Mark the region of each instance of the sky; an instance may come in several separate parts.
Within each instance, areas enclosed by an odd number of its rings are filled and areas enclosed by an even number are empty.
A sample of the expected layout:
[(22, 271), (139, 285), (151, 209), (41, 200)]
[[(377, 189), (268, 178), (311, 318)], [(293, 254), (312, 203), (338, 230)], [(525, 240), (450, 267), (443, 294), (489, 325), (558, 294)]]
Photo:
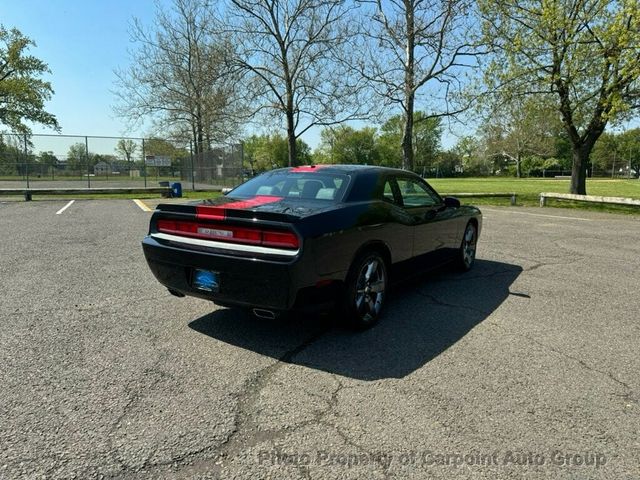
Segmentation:
[[(113, 70), (119, 66), (126, 66), (128, 62), (127, 50), (133, 45), (129, 43), (128, 25), (133, 16), (150, 20), (154, 12), (153, 0), (72, 1), (68, 0), (0, 0), (0, 22), (7, 28), (15, 27), (37, 43), (29, 52), (48, 64), (52, 72), (47, 78), (52, 84), (55, 93), (47, 106), (47, 110), (57, 116), (63, 134), (118, 136), (127, 134), (135, 136), (143, 132), (126, 131), (125, 122), (115, 117), (112, 110), (115, 98), (111, 91), (114, 87), (115, 76)], [(34, 124), (32, 133), (56, 133), (49, 129)]]
[[(129, 60), (128, 51), (136, 47), (129, 39), (128, 27), (133, 17), (139, 18), (143, 23), (151, 24), (155, 11), (155, 0), (0, 0), (0, 22), (7, 28), (15, 27), (37, 43), (37, 47), (31, 49), (30, 53), (48, 64), (52, 73), (45, 78), (52, 83), (55, 93), (46, 106), (47, 110), (56, 116), (61, 127), (61, 133), (67, 135), (110, 136), (144, 136), (147, 132), (142, 128), (131, 130), (127, 128), (126, 121), (117, 117), (112, 110), (117, 98), (112, 92), (115, 88), (115, 68), (128, 66)], [(66, 150), (68, 141), (57, 148), (52, 142), (42, 138), (38, 149)], [(319, 142), (319, 132), (317, 128), (302, 138), (314, 148)], [(56, 132), (39, 125), (32, 125), (33, 134)]]

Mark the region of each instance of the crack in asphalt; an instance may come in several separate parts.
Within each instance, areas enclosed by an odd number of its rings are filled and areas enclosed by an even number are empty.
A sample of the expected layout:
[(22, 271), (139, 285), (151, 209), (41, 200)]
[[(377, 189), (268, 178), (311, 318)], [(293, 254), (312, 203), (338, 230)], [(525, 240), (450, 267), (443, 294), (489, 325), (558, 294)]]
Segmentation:
[(414, 291), (419, 295), (428, 299), (431, 304), (445, 307), (452, 308), (461, 309), (470, 311), (484, 315), (490, 315), (493, 311), (488, 311), (473, 307), (464, 305), (448, 303), (438, 299), (435, 295), (431, 294), (418, 290)]
[(585, 369), (589, 371), (594, 372), (607, 377), (611, 380), (629, 391), (625, 394), (619, 396), (626, 398), (630, 398), (635, 391), (633, 387), (618, 378), (610, 372), (598, 369), (588, 364), (583, 360), (579, 358), (562, 351), (557, 348), (540, 341), (528, 334), (516, 334), (512, 332), (504, 326), (488, 320), (487, 323), (502, 330), (509, 335), (519, 337), (523, 337), (541, 347), (545, 349), (553, 352), (565, 358), (573, 361), (577, 363)]
[[(172, 473), (189, 473), (193, 474), (205, 470), (209, 473), (221, 469), (223, 461), (239, 453), (245, 448), (254, 446), (263, 442), (283, 437), (298, 429), (318, 421), (333, 410), (337, 401), (337, 394), (342, 388), (342, 384), (338, 381), (338, 389), (332, 394), (332, 398), (327, 408), (315, 415), (313, 419), (301, 423), (292, 428), (285, 428), (277, 430), (258, 430), (253, 418), (255, 407), (261, 393), (278, 370), (283, 366), (290, 363), (296, 356), (315, 342), (329, 331), (330, 326), (317, 331), (297, 346), (287, 351), (274, 362), (256, 372), (246, 381), (237, 397), (237, 409), (234, 420), (234, 427), (226, 438), (217, 445), (208, 445), (199, 449), (182, 453), (165, 461), (153, 463), (148, 463), (150, 456), (142, 467), (133, 469), (125, 466), (124, 471), (116, 472), (107, 478), (123, 480), (137, 477), (144, 472), (144, 476), (158, 470), (169, 467)], [(129, 401), (125, 407), (125, 412), (135, 404), (135, 398)], [(197, 459), (204, 454), (211, 454), (207, 458)], [(123, 413), (119, 418), (120, 423), (127, 413)], [(190, 472), (181, 471), (185, 469)]]

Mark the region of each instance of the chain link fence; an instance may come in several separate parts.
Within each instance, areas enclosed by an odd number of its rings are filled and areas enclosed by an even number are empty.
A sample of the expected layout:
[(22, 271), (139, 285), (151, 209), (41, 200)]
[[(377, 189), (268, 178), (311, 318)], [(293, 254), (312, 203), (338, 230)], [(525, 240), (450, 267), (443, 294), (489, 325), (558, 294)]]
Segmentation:
[(244, 180), (243, 160), (244, 156), (242, 144), (211, 144), (198, 153), (190, 143), (182, 143), (160, 138), (105, 137), (34, 134), (28, 135), (1, 133), (0, 138), (0, 188), (60, 188), (150, 187), (167, 182), (180, 182), (185, 190), (203, 190), (234, 186)]

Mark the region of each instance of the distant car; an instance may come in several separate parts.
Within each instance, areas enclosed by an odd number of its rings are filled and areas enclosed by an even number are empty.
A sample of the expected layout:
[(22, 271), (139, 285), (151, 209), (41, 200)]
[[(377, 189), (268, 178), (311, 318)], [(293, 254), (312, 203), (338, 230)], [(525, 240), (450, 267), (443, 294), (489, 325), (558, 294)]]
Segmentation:
[(235, 188), (225, 196), (188, 205), (160, 204), (152, 216), (148, 235), (143, 240), (144, 254), (155, 277), (175, 295), (200, 297), (224, 306), (249, 308), (257, 317), (272, 318), (285, 311), (319, 311), (338, 308), (356, 328), (366, 328), (378, 321), (386, 299), (390, 280), (452, 262), (465, 271), (472, 267), (482, 223), (481, 211), (472, 206), (462, 206), (456, 198), (443, 198), (420, 177), (407, 171), (379, 167), (348, 165), (314, 165), (273, 170), (258, 176)]

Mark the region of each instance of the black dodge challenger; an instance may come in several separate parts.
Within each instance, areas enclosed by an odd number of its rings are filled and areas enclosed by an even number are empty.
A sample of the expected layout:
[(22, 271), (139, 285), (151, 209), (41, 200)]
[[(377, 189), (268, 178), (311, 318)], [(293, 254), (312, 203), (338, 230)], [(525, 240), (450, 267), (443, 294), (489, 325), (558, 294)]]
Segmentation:
[(160, 204), (152, 215), (149, 232), (143, 241), (143, 250), (153, 275), (176, 296), (189, 295), (211, 300), (220, 305), (249, 308), (258, 317), (272, 318), (285, 311), (299, 311), (339, 309), (357, 329), (369, 327), (377, 321), (383, 308), (390, 280), (452, 262), (464, 271), (471, 268), (475, 258), (476, 244), (482, 225), (481, 211), (473, 206), (462, 206), (456, 198), (442, 197), (420, 177), (407, 171), (380, 167), (349, 165), (313, 165), (273, 170), (253, 178), (221, 197), (185, 205)]

